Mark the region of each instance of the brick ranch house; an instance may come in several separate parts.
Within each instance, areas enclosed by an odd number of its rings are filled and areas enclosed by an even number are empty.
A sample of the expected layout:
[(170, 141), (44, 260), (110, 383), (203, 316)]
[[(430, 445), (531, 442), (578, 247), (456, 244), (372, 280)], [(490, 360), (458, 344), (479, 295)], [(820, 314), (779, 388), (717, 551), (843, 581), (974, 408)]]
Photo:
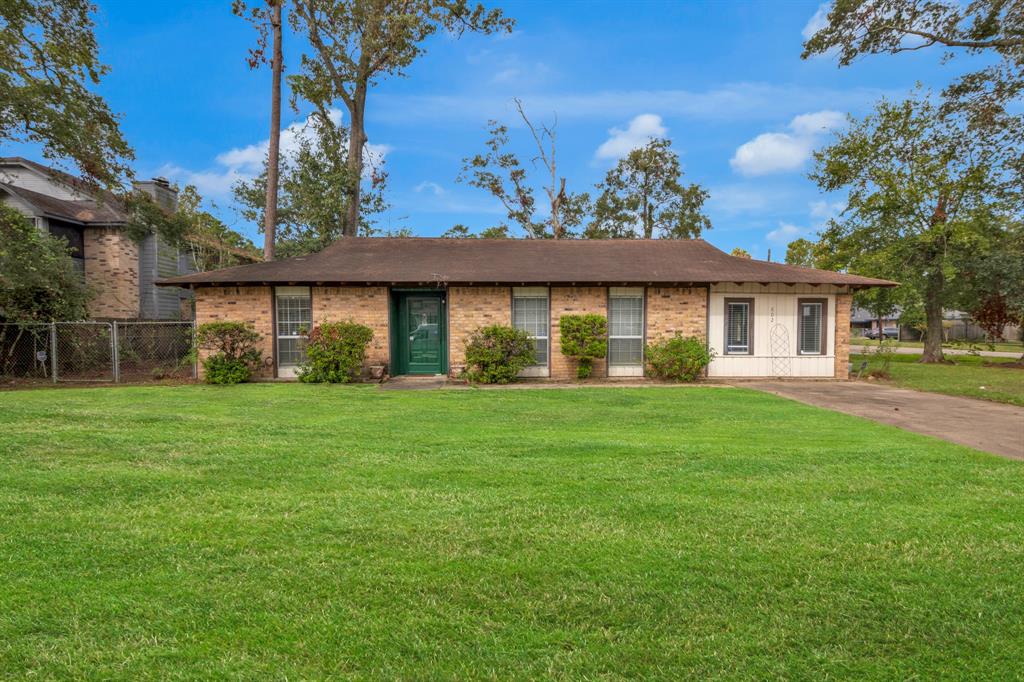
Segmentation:
[(848, 378), (851, 297), (855, 289), (896, 285), (889, 281), (730, 256), (702, 240), (513, 240), (401, 238), (346, 238), (313, 255), (160, 280), (159, 285), (191, 287), (195, 294), (196, 323), (232, 320), (250, 322), (263, 336), (266, 376), (292, 377), (303, 358), (301, 331), (321, 321), (352, 320), (370, 327), (375, 334), (368, 350), (368, 364), (386, 366), (390, 374), (457, 374), (463, 369), (465, 340), (478, 328), (496, 323), (525, 329), (537, 342), (536, 364), (523, 372), (527, 376), (567, 379), (575, 375), (571, 360), (560, 353), (559, 318), (565, 314), (597, 313), (608, 317), (608, 358), (595, 364), (594, 376), (644, 376), (643, 344), (680, 333), (704, 339), (716, 355), (708, 371), (712, 377), (786, 376)]

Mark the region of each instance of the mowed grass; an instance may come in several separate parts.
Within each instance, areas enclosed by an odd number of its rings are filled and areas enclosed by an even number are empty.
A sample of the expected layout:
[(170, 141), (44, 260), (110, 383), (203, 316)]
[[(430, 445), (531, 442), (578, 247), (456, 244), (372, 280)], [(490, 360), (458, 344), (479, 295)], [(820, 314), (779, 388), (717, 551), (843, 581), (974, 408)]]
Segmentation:
[(397, 392), (352, 386), (264, 385), (203, 386), (23, 391), (0, 393), (0, 672), (12, 678), (220, 679), (399, 678), (435, 679), (618, 678), (1011, 678), (1021, 675), (1024, 645), (1024, 464), (745, 389), (676, 388)]
[[(892, 383), (905, 388), (957, 396), (971, 397), (1024, 406), (1024, 369), (992, 365), (1015, 363), (1014, 359), (967, 356), (946, 356), (950, 362), (939, 364), (920, 364), (918, 355), (893, 355), (888, 369)], [(867, 371), (882, 369), (883, 363), (879, 358), (869, 355), (865, 356), (851, 355), (855, 374), (859, 369), (861, 360), (869, 361)]]

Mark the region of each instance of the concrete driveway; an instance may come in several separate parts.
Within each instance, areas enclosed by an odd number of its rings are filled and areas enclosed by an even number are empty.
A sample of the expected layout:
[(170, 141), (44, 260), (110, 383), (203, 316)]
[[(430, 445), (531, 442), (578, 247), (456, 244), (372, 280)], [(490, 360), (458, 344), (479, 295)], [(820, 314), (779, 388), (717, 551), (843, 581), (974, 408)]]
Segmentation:
[(757, 389), (809, 404), (861, 417), (1007, 457), (1024, 460), (1024, 408), (992, 402), (916, 391), (863, 382), (836, 382), (787, 380), (736, 382), (735, 386)]

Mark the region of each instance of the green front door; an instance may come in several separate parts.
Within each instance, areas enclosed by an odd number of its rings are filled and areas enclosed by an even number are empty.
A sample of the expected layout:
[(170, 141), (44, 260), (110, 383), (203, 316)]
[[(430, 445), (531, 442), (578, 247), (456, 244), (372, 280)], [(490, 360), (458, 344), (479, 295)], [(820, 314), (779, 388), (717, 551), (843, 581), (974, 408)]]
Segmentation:
[(397, 296), (397, 320), (396, 367), (399, 374), (445, 374), (446, 328), (443, 292), (399, 292)]

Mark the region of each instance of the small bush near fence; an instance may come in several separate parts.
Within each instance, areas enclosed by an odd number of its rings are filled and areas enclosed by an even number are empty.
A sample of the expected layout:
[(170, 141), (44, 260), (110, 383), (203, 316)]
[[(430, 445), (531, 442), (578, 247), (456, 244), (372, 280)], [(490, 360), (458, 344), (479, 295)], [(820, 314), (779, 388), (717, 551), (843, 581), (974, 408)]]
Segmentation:
[(714, 354), (706, 346), (703, 340), (697, 337), (685, 337), (677, 334), (673, 337), (657, 343), (646, 344), (645, 353), (652, 377), (668, 380), (691, 382), (699, 378), (710, 363)]
[(204, 380), (211, 384), (235, 384), (248, 381), (262, 362), (262, 355), (257, 346), (262, 337), (252, 326), (244, 323), (227, 321), (208, 323), (199, 326), (196, 330), (196, 347), (212, 353), (203, 360)]
[(470, 381), (488, 384), (506, 384), (514, 380), (521, 371), (534, 362), (535, 354), (534, 342), (525, 331), (505, 326), (495, 325), (479, 329), (471, 335), (466, 344), (466, 376)]
[(583, 315), (565, 315), (560, 318), (561, 350), (564, 355), (574, 358), (577, 364), (577, 377), (583, 379), (590, 377), (592, 370), (593, 360), (606, 357), (607, 351), (607, 320), (604, 316), (596, 314), (585, 314)]
[(300, 381), (308, 383), (347, 383), (358, 376), (366, 356), (366, 350), (373, 337), (373, 331), (368, 327), (349, 321), (350, 322), (322, 323), (314, 327), (308, 336), (306, 348), (306, 361), (301, 367), (298, 374)]

